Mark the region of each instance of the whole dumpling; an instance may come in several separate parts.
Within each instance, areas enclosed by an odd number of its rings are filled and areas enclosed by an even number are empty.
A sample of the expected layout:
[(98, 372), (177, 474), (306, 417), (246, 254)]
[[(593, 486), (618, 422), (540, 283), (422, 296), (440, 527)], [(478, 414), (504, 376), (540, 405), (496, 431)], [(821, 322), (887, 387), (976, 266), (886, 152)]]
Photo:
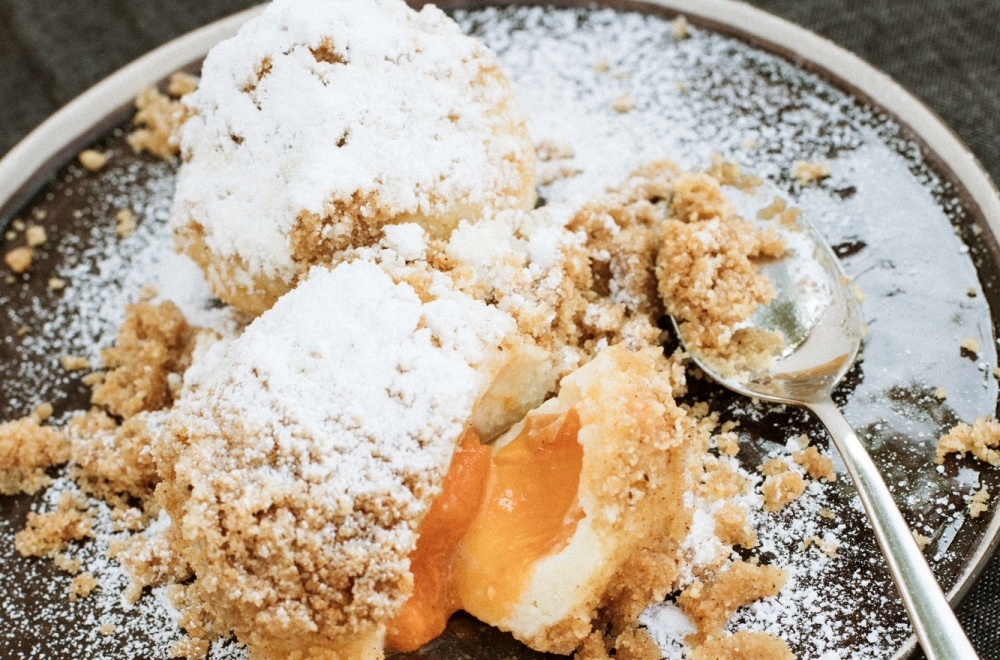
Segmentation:
[(461, 32), (452, 20), (432, 5), (416, 12), (400, 0), (277, 0), (230, 39), (216, 46), (205, 60), (199, 89), (185, 98), (187, 118), (180, 131), (182, 163), (175, 194), (172, 222), (176, 245), (199, 264), (216, 296), (253, 316), (266, 310), (314, 265), (335, 263), (341, 250), (377, 242), (384, 225), (416, 221), (434, 238), (446, 238), (461, 219), (473, 220), (506, 208), (531, 208), (535, 201), (535, 155), (522, 113), (493, 52)]

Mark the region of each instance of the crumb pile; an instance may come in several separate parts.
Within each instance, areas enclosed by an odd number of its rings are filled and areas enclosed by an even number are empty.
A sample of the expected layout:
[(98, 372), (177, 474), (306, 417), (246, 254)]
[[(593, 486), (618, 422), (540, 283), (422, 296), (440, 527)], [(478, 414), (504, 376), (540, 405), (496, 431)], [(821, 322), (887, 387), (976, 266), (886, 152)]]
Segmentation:
[(399, 0), (366, 0), (363, 10), (356, 3), (279, 0), (242, 28), (237, 36), (215, 47), (204, 63), (200, 88), (184, 100), (189, 117), (180, 132), (184, 165), (178, 181), (173, 214), (177, 245), (201, 265), (215, 294), (251, 315), (264, 311), (314, 264), (331, 264), (342, 249), (377, 241), (385, 224), (417, 221), (434, 237), (446, 237), (459, 221), (507, 208), (531, 208), (535, 200), (535, 155), (520, 109), (494, 55), (432, 5), (416, 13)]
[[(759, 271), (755, 261), (783, 256), (784, 243), (775, 228), (759, 229), (750, 222), (737, 216), (732, 205), (722, 194), (719, 181), (706, 173), (681, 176), (675, 183), (671, 206), (672, 218), (665, 224), (663, 242), (656, 264), (660, 291), (667, 304), (667, 311), (678, 319), (680, 331), (687, 345), (710, 361), (721, 373), (727, 374), (761, 368), (784, 347), (784, 340), (779, 333), (766, 331), (755, 327), (736, 327), (748, 320), (758, 305), (769, 302), (774, 294), (771, 284)], [(716, 167), (721, 175), (729, 175), (725, 168)]]

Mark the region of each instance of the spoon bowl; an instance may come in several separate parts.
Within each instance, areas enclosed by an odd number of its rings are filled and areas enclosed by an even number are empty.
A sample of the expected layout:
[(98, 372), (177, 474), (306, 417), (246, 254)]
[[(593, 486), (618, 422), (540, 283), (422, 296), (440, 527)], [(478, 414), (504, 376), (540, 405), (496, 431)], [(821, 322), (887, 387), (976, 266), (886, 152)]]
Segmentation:
[[(714, 380), (737, 393), (767, 401), (807, 407), (823, 422), (850, 475), (924, 653), (929, 660), (974, 660), (979, 657), (965, 634), (870, 455), (832, 399), (832, 391), (855, 362), (865, 332), (857, 295), (828, 244), (810, 224), (800, 220), (800, 230), (790, 236), (787, 256), (763, 266), (764, 273), (771, 281), (776, 294), (768, 304), (760, 306), (748, 323), (761, 329), (780, 333), (786, 345), (766, 368), (732, 374), (708, 357), (685, 345), (693, 361)], [(684, 343), (684, 336), (676, 319), (672, 319), (677, 336)]]

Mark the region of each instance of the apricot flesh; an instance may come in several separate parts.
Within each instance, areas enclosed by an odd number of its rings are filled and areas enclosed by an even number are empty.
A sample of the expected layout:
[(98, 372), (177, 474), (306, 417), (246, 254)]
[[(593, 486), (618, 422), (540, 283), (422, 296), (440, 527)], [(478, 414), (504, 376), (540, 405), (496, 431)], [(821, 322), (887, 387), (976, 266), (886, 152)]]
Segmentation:
[(441, 634), (452, 614), (462, 608), (485, 620), (499, 621), (517, 602), (536, 562), (561, 550), (572, 536), (583, 513), (576, 501), (584, 452), (578, 440), (581, 420), (574, 408), (562, 414), (529, 414), (516, 438), (493, 453), (470, 429), (463, 437), (443, 483), (443, 490), (418, 528), (419, 539), (410, 558), (415, 590), (388, 627), (387, 646), (398, 651), (413, 651)]

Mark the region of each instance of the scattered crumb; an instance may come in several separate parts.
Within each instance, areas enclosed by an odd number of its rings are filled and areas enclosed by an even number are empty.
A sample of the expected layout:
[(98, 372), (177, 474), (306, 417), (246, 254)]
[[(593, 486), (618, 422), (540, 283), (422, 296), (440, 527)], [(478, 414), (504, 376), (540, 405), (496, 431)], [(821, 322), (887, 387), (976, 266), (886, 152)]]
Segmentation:
[(780, 510), (790, 503), (796, 500), (805, 491), (806, 482), (802, 475), (794, 471), (789, 471), (774, 475), (766, 477), (762, 488), (764, 500), (763, 510), (770, 512), (775, 512)]
[(49, 290), (56, 291), (61, 291), (66, 287), (67, 283), (63, 278), (53, 277), (48, 279), (47, 285)]
[(622, 94), (614, 99), (612, 106), (614, 110), (620, 113), (626, 113), (631, 111), (635, 106), (634, 100), (632, 96), (628, 94)]
[(154, 87), (149, 87), (139, 93), (134, 101), (137, 111), (132, 123), (136, 126), (127, 136), (127, 142), (135, 153), (148, 152), (162, 160), (171, 161), (179, 151), (179, 143), (176, 133), (185, 116), (184, 108), (180, 101), (162, 93)]
[(963, 455), (967, 452), (972, 453), (975, 457), (992, 465), (1000, 465), (1000, 452), (995, 449), (1000, 443), (1000, 422), (993, 419), (978, 418), (971, 426), (964, 423), (959, 423), (940, 439), (937, 446), (935, 461), (939, 464), (943, 463), (945, 456), (951, 453)]
[(36, 225), (32, 225), (26, 229), (25, 234), (27, 245), (31, 247), (38, 247), (45, 244), (47, 240), (47, 235), (46, 231), (43, 227)]
[(760, 468), (761, 473), (767, 476), (774, 476), (788, 471), (789, 467), (785, 458), (777, 458), (769, 459), (762, 464)]
[(814, 480), (835, 481), (837, 476), (834, 471), (833, 462), (831, 458), (823, 454), (814, 446), (810, 446), (804, 450), (796, 452), (792, 455), (793, 460), (804, 468), (809, 476)]
[(6, 264), (14, 274), (21, 274), (25, 272), (31, 267), (34, 257), (34, 251), (31, 247), (25, 246), (15, 248), (6, 253), (4, 260)]
[(758, 141), (756, 137), (749, 137), (741, 140), (741, 145), (745, 150), (751, 151), (757, 149), (758, 145)]
[(535, 146), (536, 155), (538, 160), (542, 162), (570, 159), (574, 157), (574, 151), (572, 145), (568, 143), (549, 139), (545, 139), (538, 142)]
[(683, 591), (676, 601), (697, 626), (697, 633), (687, 640), (698, 642), (720, 634), (724, 625), (739, 607), (760, 599), (776, 595), (784, 585), (787, 577), (784, 571), (772, 566), (756, 565), (740, 560), (736, 560), (707, 583), (697, 582)]
[(988, 488), (984, 485), (981, 489), (965, 499), (969, 510), (970, 517), (975, 519), (988, 510), (989, 494)]
[(751, 194), (764, 182), (759, 176), (743, 174), (738, 163), (724, 160), (720, 154), (713, 153), (711, 166), (706, 170), (706, 174), (716, 179), (721, 185), (730, 186)]
[(69, 444), (64, 434), (56, 429), (40, 425), (47, 411), (43, 409), (38, 413), (13, 421), (0, 424), (0, 493), (9, 495), (21, 492), (31, 494), (51, 484), (51, 480), (46, 473), (47, 469), (67, 461), (70, 455)]
[(978, 293), (975, 287), (969, 287), (966, 293), (966, 294), (969, 298), (973, 298), (977, 297)]
[(995, 378), (1000, 379), (1000, 367), (995, 367), (992, 372)]
[(830, 176), (831, 172), (829, 164), (824, 162), (816, 161), (812, 162), (806, 161), (796, 161), (793, 165), (793, 176), (800, 185), (804, 187), (810, 185)]
[(27, 335), (31, 330), (26, 326), (20, 326), (17, 330), (15, 334), (19, 337), (23, 337)]
[(92, 149), (88, 149), (79, 153), (78, 157), (79, 161), (83, 167), (92, 172), (96, 172), (105, 167), (109, 159), (108, 155), (100, 151)]
[(822, 518), (830, 520), (836, 519), (836, 516), (833, 511), (826, 507), (822, 507), (818, 512), (818, 515)]
[(87, 510), (86, 500), (80, 495), (65, 491), (61, 497), (55, 510), (45, 513), (28, 513), (25, 529), (15, 535), (15, 548), (22, 556), (53, 557), (66, 550), (70, 542), (92, 537), (93, 533), (92, 528), (93, 520), (91, 512)]
[(89, 369), (90, 367), (90, 362), (86, 357), (70, 355), (64, 355), (59, 357), (59, 361), (63, 369), (70, 372)]
[(15, 232), (20, 232), (26, 230), (26, 224), (24, 220), (20, 218), (16, 218), (11, 221), (11, 226)]
[(77, 559), (64, 552), (56, 554), (53, 558), (53, 562), (56, 567), (72, 575), (79, 573), (81, 569), (81, 562)]
[(42, 402), (35, 407), (30, 416), (40, 423), (47, 421), (54, 413), (54, 408), (51, 403), (46, 402)]
[(801, 220), (802, 214), (801, 210), (796, 207), (790, 207), (785, 210), (779, 215), (778, 220), (779, 224), (783, 227), (791, 230), (795, 230), (799, 229), (799, 221)]
[(716, 446), (721, 454), (732, 457), (737, 455), (740, 450), (737, 433), (731, 432), (725, 432), (715, 436)]
[(200, 79), (196, 76), (183, 72), (174, 72), (169, 78), (167, 88), (167, 92), (170, 96), (178, 99), (194, 91), (197, 87)]
[(940, 386), (935, 389), (934, 396), (940, 400), (944, 400), (947, 396), (946, 389), (942, 386)]
[(799, 549), (803, 552), (814, 546), (818, 548), (821, 552), (831, 558), (836, 558), (839, 544), (834, 538), (822, 538), (816, 535), (809, 535), (804, 540)]
[(672, 28), (672, 32), (674, 39), (679, 40), (685, 39), (691, 36), (686, 18), (682, 15), (678, 15), (671, 21)]
[(741, 630), (732, 635), (724, 632), (708, 639), (704, 644), (691, 650), (687, 656), (688, 660), (795, 660), (795, 656), (788, 648), (784, 641), (768, 632)]
[(728, 545), (737, 545), (750, 550), (756, 546), (758, 541), (756, 532), (748, 521), (746, 508), (733, 501), (727, 501), (722, 503), (713, 515), (715, 522), (715, 532), (721, 542)]
[(74, 602), (80, 598), (85, 598), (89, 596), (97, 586), (97, 582), (94, 576), (90, 573), (83, 573), (74, 577), (70, 584), (70, 588), (69, 598), (70, 602)]
[(781, 334), (752, 327), (733, 330), (733, 326), (750, 318), (757, 306), (771, 300), (774, 294), (771, 284), (759, 271), (758, 260), (781, 257), (785, 249), (784, 242), (773, 228), (763, 231), (736, 215), (733, 206), (721, 191), (719, 182), (708, 174), (679, 175), (675, 181), (670, 206), (671, 216), (664, 225), (656, 265), (658, 288), (668, 313), (677, 317), (681, 334), (688, 349), (711, 361), (716, 369), (725, 376), (764, 368), (785, 345)]
[(129, 209), (122, 209), (116, 213), (116, 233), (121, 238), (125, 238), (135, 230), (136, 226), (136, 215)]
[(979, 342), (974, 338), (970, 337), (962, 340), (959, 347), (963, 350), (976, 355), (979, 353), (980, 347)]
[(114, 634), (116, 630), (116, 625), (109, 623), (103, 623), (98, 629), (99, 634), (103, 636), (109, 636)]
[(610, 69), (610, 62), (606, 59), (600, 59), (594, 66), (595, 71), (602, 73), (607, 73)]
[(931, 538), (913, 530), (910, 531), (912, 535), (917, 544), (918, 548), (923, 552), (932, 540)]
[(721, 500), (730, 499), (741, 492), (747, 483), (746, 479), (727, 464), (722, 462), (707, 462), (705, 466), (705, 473), (703, 477), (700, 492), (709, 499)]
[(114, 346), (101, 351), (101, 359), (109, 370), (102, 382), (93, 390), (92, 403), (106, 407), (114, 415), (127, 418), (140, 412), (158, 410), (171, 402), (170, 374), (181, 375), (188, 365), (196, 334), (189, 326), (179, 308), (172, 301), (158, 304), (140, 303), (127, 306), (125, 320), (119, 330)]
[(565, 163), (541, 163), (538, 168), (537, 178), (540, 185), (548, 185), (558, 180), (570, 178), (581, 174), (583, 170), (577, 166)]

